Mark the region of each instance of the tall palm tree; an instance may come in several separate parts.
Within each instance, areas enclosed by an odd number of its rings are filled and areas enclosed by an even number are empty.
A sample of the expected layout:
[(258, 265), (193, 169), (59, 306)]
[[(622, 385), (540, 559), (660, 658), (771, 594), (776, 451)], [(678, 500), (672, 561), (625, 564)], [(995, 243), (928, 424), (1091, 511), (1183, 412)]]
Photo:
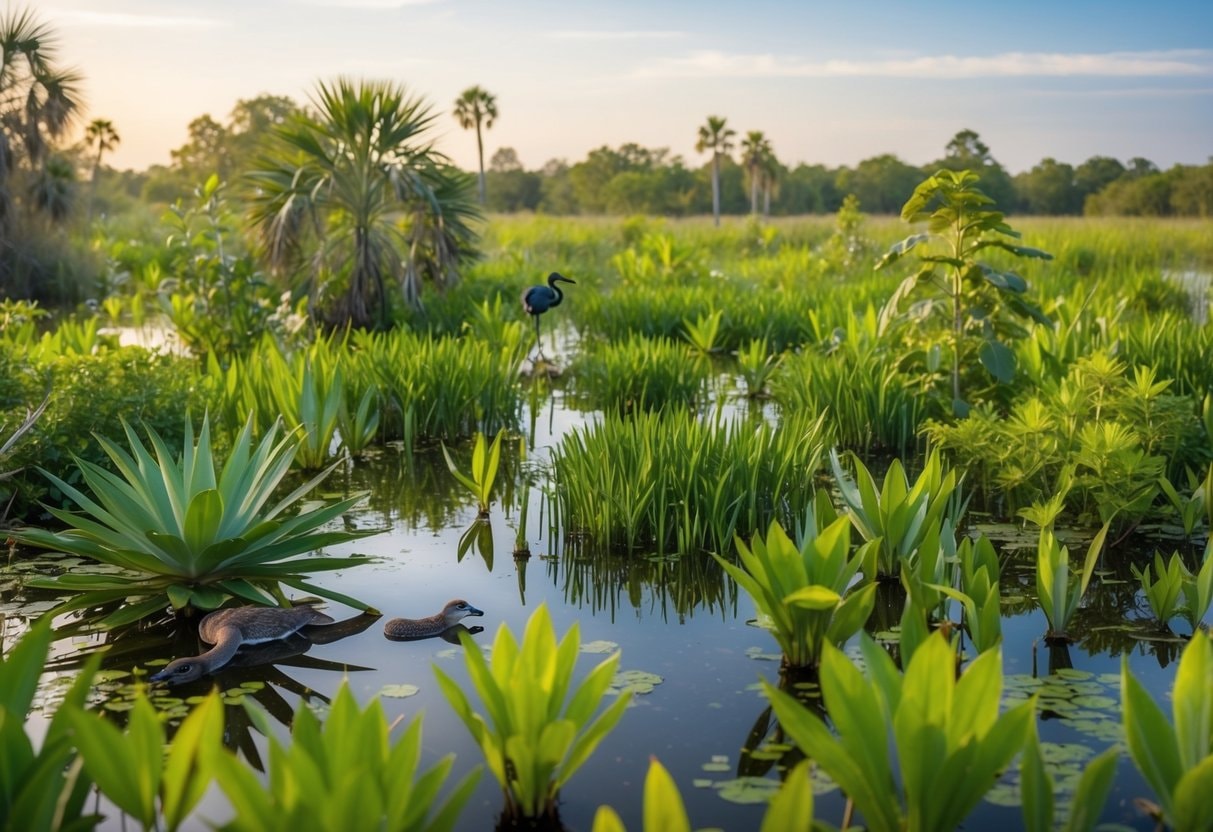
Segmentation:
[(748, 174), (750, 186), (751, 212), (754, 216), (758, 214), (758, 199), (760, 188), (763, 182), (766, 160), (772, 153), (770, 142), (762, 131), (750, 130), (741, 142), (742, 162)]
[(479, 197), (481, 205), (486, 204), (486, 184), (482, 130), (490, 129), (498, 115), (495, 96), (476, 85), (466, 89), (455, 102), (454, 116), (464, 130), (475, 128), (478, 147), (479, 173)]
[[(14, 185), (18, 180), (32, 175), (44, 179), (42, 168), (47, 162), (54, 140), (63, 136), (72, 123), (79, 109), (82, 77), (74, 70), (60, 68), (55, 63), (58, 41), (54, 31), (36, 18), (32, 10), (9, 8), (0, 17), (0, 234), (7, 240), (17, 219), (15, 209), (23, 189)], [(36, 199), (29, 202), (30, 209), (38, 209), (43, 201)], [(58, 180), (59, 172), (51, 171), (48, 179)]]
[(728, 155), (733, 150), (732, 139), (736, 134), (734, 130), (727, 128), (725, 117), (709, 116), (705, 125), (699, 128), (696, 150), (701, 153), (707, 151), (712, 152), (712, 180), (713, 212), (715, 225), (719, 227), (720, 217), (720, 158)]
[(385, 326), (390, 320), (389, 281), (399, 284), (405, 303), (420, 306), (420, 281), (426, 277), (444, 284), (457, 279), (459, 266), (470, 256), (477, 235), (470, 224), (480, 216), (472, 197), (472, 178), (456, 169), (427, 139), (435, 121), (429, 104), (391, 82), (360, 82), (340, 78), (331, 84), (319, 83), (312, 99), (314, 114), (300, 114), (274, 130), (272, 144), (247, 177), (252, 187), (250, 216), (260, 232), (266, 256), (279, 274), (293, 267), (310, 278), (310, 298), (314, 314), (330, 323), (367, 327)]
[(777, 194), (779, 189), (779, 177), (781, 170), (781, 166), (772, 148), (768, 147), (762, 162), (761, 175), (764, 195), (763, 218), (767, 218), (770, 213), (770, 207), (773, 194)]
[(96, 153), (92, 171), (88, 215), (91, 220), (92, 211), (95, 200), (98, 175), (104, 153), (115, 149), (121, 140), (111, 120), (98, 118), (91, 121), (84, 132), (90, 146), (96, 146)]

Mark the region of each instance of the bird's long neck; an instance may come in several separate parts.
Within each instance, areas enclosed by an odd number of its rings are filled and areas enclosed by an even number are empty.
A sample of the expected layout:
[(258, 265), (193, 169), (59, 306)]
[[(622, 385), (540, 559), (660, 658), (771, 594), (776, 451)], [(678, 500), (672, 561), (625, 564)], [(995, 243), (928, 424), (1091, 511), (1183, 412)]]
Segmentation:
[(558, 285), (558, 281), (549, 280), (548, 284), (555, 294), (555, 299), (549, 305), (549, 307), (560, 305), (564, 295)]
[(228, 663), (238, 650), (242, 642), (242, 635), (237, 627), (224, 627), (216, 633), (216, 643), (210, 649), (196, 657), (195, 661), (203, 664), (210, 669), (216, 669)]

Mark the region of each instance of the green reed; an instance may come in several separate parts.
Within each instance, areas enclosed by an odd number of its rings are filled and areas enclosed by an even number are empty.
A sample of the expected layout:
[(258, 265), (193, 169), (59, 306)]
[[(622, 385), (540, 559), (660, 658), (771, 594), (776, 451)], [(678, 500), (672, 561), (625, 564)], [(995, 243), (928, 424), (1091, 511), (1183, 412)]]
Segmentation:
[(621, 413), (657, 410), (671, 406), (695, 407), (703, 397), (712, 365), (684, 342), (661, 338), (631, 336), (625, 341), (594, 346), (583, 352), (574, 363), (572, 368), (573, 390), (593, 408)]
[(824, 419), (803, 413), (789, 414), (779, 426), (757, 420), (726, 420), (718, 413), (703, 421), (677, 410), (658, 414), (639, 413), (629, 419), (608, 413), (600, 423), (571, 431), (553, 452), (553, 477), (558, 511), (566, 532), (586, 534), (599, 546), (635, 549), (652, 547), (661, 552), (687, 552), (703, 548), (721, 552), (731, 547), (735, 536), (751, 536), (776, 520), (790, 529), (813, 501), (813, 477), (820, 466), (825, 439)]

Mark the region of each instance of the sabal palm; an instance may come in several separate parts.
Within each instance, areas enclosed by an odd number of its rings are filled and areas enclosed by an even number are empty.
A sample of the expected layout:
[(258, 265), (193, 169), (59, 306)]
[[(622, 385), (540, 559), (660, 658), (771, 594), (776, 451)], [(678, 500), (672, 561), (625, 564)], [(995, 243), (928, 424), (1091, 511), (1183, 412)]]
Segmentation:
[(747, 171), (750, 181), (751, 203), (751, 214), (758, 215), (758, 198), (760, 186), (764, 180), (767, 157), (772, 154), (770, 142), (762, 131), (749, 131), (741, 143), (742, 162)]
[(486, 187), (483, 140), (482, 130), (491, 129), (498, 114), (495, 96), (477, 85), (466, 89), (455, 102), (454, 115), (463, 129), (475, 129), (478, 148), (479, 174), (479, 198), (482, 205), (486, 203)]
[[(50, 27), (38, 20), (31, 9), (10, 8), (0, 15), (0, 161), (0, 219), (5, 231), (9, 231), (16, 214), (11, 210), (19, 189), (14, 188), (13, 175), (19, 172), (39, 172), (49, 159), (51, 144), (68, 130), (79, 108), (81, 76), (78, 72), (56, 66), (57, 37)], [(38, 199), (31, 204), (38, 208)]]
[[(274, 131), (274, 143), (247, 177), (253, 186), (251, 217), (261, 234), (267, 256), (276, 269), (306, 263), (311, 275), (313, 302), (332, 321), (366, 328), (388, 323), (390, 282), (400, 284), (405, 301), (415, 305), (420, 297), (419, 281), (426, 276), (445, 282), (457, 278), (459, 264), (469, 256), (476, 235), (470, 224), (479, 214), (470, 196), (471, 178), (455, 169), (427, 138), (435, 123), (429, 104), (391, 82), (359, 82), (341, 78), (331, 84), (319, 83), (313, 98), (315, 115), (301, 115)], [(342, 289), (339, 297), (327, 298), (338, 280)]]
[(115, 149), (121, 140), (111, 120), (98, 118), (91, 121), (85, 131), (85, 136), (90, 146), (96, 147), (96, 155), (94, 160), (91, 178), (92, 197), (89, 207), (90, 217), (92, 209), (92, 202), (95, 198), (96, 186), (99, 171), (104, 153)]
[(711, 151), (712, 155), (712, 181), (713, 213), (715, 225), (719, 226), (720, 214), (720, 158), (728, 155), (733, 150), (732, 139), (735, 135), (735, 131), (727, 127), (725, 117), (709, 116), (706, 123), (699, 128), (696, 146), (697, 152)]

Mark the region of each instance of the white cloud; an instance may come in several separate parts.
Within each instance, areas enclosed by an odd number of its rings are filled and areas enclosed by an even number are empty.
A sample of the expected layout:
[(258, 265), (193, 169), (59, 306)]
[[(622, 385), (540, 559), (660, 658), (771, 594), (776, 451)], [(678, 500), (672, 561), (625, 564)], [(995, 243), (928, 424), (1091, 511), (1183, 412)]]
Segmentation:
[(442, 0), (301, 0), (304, 5), (333, 8), (379, 10), (389, 10), (403, 8), (409, 6), (430, 5), (442, 2)]
[(544, 37), (556, 40), (597, 40), (601, 41), (616, 40), (650, 40), (682, 38), (686, 36), (685, 32), (673, 30), (558, 30), (544, 33)]
[(102, 12), (79, 10), (64, 10), (53, 13), (54, 23), (68, 26), (91, 27), (139, 28), (208, 28), (226, 25), (224, 21), (212, 18), (156, 15), (116, 12)]
[(1096, 53), (1031, 53), (1015, 52), (979, 57), (947, 55), (871, 60), (839, 60), (814, 61), (766, 54), (730, 54), (718, 51), (698, 51), (683, 57), (663, 58), (641, 66), (632, 74), (641, 78), (679, 78), (725, 76), (734, 78), (775, 77), (885, 77), (946, 79), (988, 77), (1150, 77), (1205, 76), (1213, 74), (1213, 50), (1173, 50), (1168, 51)]

